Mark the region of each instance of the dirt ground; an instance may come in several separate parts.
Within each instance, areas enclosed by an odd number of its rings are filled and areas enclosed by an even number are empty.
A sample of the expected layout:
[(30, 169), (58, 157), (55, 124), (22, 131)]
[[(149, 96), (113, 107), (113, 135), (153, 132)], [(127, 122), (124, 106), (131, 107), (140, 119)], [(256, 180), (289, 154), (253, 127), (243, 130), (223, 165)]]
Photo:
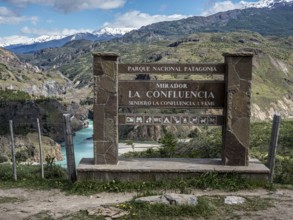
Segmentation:
[[(125, 202), (131, 200), (137, 193), (101, 193), (89, 196), (66, 195), (58, 190), (41, 191), (22, 189), (0, 189), (0, 220), (14, 220), (27, 218), (29, 219), (39, 213), (47, 213), (55, 219), (61, 218), (82, 210), (92, 210), (103, 205), (116, 204)], [(265, 199), (268, 199), (273, 202), (273, 206), (261, 211), (257, 211), (253, 212), (248, 215), (244, 210), (237, 213), (237, 219), (281, 219), (288, 220), (293, 219), (293, 190), (286, 190), (269, 191), (262, 189), (257, 190), (249, 190), (235, 192), (211, 191), (194, 191), (192, 194), (199, 196), (224, 196), (229, 195), (238, 196), (242, 196), (247, 198), (252, 197), (257, 197)], [(4, 201), (1, 202), (1, 197)]]

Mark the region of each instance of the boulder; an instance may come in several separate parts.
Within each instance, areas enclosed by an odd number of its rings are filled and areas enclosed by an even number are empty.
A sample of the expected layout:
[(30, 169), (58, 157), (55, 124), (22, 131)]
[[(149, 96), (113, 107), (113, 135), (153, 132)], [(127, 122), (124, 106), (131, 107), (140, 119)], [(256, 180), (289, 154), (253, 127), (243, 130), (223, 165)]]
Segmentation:
[(156, 196), (143, 197), (135, 199), (136, 202), (147, 202), (152, 204), (154, 203), (158, 203), (174, 205), (190, 205), (195, 206), (198, 204), (198, 200), (196, 196), (187, 194), (183, 194), (167, 193), (167, 194)]
[(227, 196), (226, 198), (225, 196), (224, 202), (225, 204), (234, 205), (243, 204), (245, 202), (245, 198), (237, 196)]

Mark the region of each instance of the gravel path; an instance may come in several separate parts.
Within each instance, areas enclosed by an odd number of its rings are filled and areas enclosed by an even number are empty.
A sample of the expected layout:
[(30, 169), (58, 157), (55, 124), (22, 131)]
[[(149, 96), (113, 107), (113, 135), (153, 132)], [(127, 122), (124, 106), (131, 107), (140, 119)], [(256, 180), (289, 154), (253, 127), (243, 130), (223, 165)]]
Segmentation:
[[(66, 195), (58, 190), (42, 191), (38, 190), (16, 189), (0, 189), (0, 220), (14, 220), (27, 218), (42, 212), (46, 212), (55, 219), (83, 210), (92, 210), (103, 205), (116, 204), (131, 200), (137, 193), (101, 193), (89, 196)], [(268, 208), (265, 210), (252, 212), (248, 214), (245, 210), (237, 212), (239, 219), (271, 219), (288, 220), (293, 218), (293, 190), (285, 190), (269, 191), (261, 189), (257, 190), (247, 190), (235, 192), (227, 192), (215, 190), (208, 191), (196, 190), (191, 193), (200, 196), (225, 196), (230, 195), (248, 197), (256, 197), (268, 199), (273, 201), (273, 206)], [(9, 202), (1, 203), (1, 198), (7, 198), (8, 196), (15, 199)]]

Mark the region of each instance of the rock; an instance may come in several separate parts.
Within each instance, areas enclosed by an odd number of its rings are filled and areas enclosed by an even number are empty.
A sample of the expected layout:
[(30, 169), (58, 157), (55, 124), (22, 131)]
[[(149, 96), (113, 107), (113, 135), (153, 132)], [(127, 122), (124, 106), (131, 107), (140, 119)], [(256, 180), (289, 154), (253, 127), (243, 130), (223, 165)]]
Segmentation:
[(156, 62), (162, 59), (163, 58), (162, 54), (152, 54), (148, 59), (153, 62)]
[(178, 47), (180, 44), (188, 42), (197, 42), (201, 41), (197, 38), (184, 38), (186, 39), (179, 40), (172, 43), (167, 46), (170, 47)]
[(239, 39), (238, 42), (241, 43), (245, 43), (245, 40), (243, 39)]
[(162, 196), (155, 196), (143, 197), (135, 199), (136, 202), (147, 202), (152, 204), (155, 203), (170, 204), (170, 202), (168, 201), (164, 195), (160, 195)]
[(168, 47), (176, 47), (180, 45), (180, 44), (184, 42), (182, 41), (176, 41), (168, 45)]
[(123, 210), (116, 207), (108, 206), (110, 207), (102, 206), (101, 207), (88, 209), (87, 211), (89, 215), (93, 215), (102, 216), (106, 218), (107, 220), (107, 218), (111, 219), (115, 219), (120, 218), (124, 216), (129, 215), (129, 212)]
[(192, 195), (185, 194), (181, 194), (169, 193), (171, 194), (166, 194), (164, 195), (167, 200), (168, 200), (170, 204), (181, 205), (191, 205), (196, 206), (198, 204), (198, 200), (196, 196)]
[(127, 139), (136, 140), (151, 140), (158, 141), (161, 137), (161, 133), (162, 129), (161, 126), (155, 125), (142, 125), (140, 126), (135, 126), (134, 129), (127, 134)]
[(65, 105), (57, 100), (53, 99), (44, 99), (42, 100), (31, 101), (15, 102), (17, 101), (3, 102), (1, 103), (0, 114), (0, 135), (4, 135), (9, 133), (8, 127), (9, 123), (9, 120), (13, 120), (14, 124), (15, 134), (23, 134), (36, 131), (36, 118), (40, 119), (41, 130), (42, 134), (50, 137), (56, 141), (60, 142), (64, 141), (63, 114), (66, 113), (70, 113), (76, 119), (72, 122), (73, 130), (74, 131), (81, 129), (87, 126), (88, 110), (73, 101), (70, 105)]
[(135, 199), (136, 202), (147, 202), (152, 204), (153, 203), (158, 203), (174, 205), (190, 205), (195, 206), (198, 204), (198, 200), (196, 196), (193, 195), (183, 194), (168, 193), (160, 196), (155, 196), (143, 197)]
[(284, 194), (284, 192), (282, 191), (276, 191), (276, 193), (275, 194), (279, 196), (283, 196)]
[(237, 196), (227, 196), (224, 201), (225, 204), (233, 205), (236, 204), (234, 205), (243, 204), (245, 202), (245, 198)]
[[(28, 155), (28, 161), (33, 162), (40, 162), (39, 142), (38, 135), (37, 133), (29, 133), (25, 135), (15, 135), (15, 151), (24, 153)], [(63, 160), (64, 158), (62, 154), (61, 145), (55, 142), (55, 141), (48, 137), (44, 136), (42, 136), (43, 156), (43, 161), (45, 161), (45, 157), (48, 155), (55, 158), (55, 160)], [(10, 136), (8, 135), (0, 135), (0, 155), (6, 155), (8, 151), (9, 153), (10, 147)]]

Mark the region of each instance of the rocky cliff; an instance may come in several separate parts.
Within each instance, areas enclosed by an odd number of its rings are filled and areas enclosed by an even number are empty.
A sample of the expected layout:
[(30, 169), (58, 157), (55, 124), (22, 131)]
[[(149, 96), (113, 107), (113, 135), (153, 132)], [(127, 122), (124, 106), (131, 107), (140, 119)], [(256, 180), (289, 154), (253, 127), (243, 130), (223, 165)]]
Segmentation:
[[(16, 160), (19, 162), (40, 162), (40, 154), (38, 137), (38, 133), (29, 133), (26, 135), (15, 135), (15, 142)], [(64, 160), (61, 150), (61, 145), (56, 142), (50, 138), (45, 136), (42, 136), (43, 159), (43, 162), (45, 162), (45, 158), (48, 156), (52, 158), (53, 157), (57, 160)], [(10, 135), (2, 135), (0, 138), (0, 155), (10, 160), (11, 156), (11, 150)]]
[(66, 105), (62, 104), (58, 101), (53, 99), (43, 99), (45, 100), (29, 101), (19, 102), (13, 101), (0, 103), (0, 135), (6, 135), (9, 131), (9, 120), (13, 120), (15, 133), (21, 135), (26, 134), (30, 132), (36, 132), (37, 130), (36, 118), (39, 118), (40, 122), (41, 130), (42, 134), (48, 136), (54, 140), (61, 143), (64, 139), (64, 129), (63, 114), (68, 113), (72, 116), (71, 119), (73, 131), (81, 129), (87, 125), (88, 111), (75, 102)]

